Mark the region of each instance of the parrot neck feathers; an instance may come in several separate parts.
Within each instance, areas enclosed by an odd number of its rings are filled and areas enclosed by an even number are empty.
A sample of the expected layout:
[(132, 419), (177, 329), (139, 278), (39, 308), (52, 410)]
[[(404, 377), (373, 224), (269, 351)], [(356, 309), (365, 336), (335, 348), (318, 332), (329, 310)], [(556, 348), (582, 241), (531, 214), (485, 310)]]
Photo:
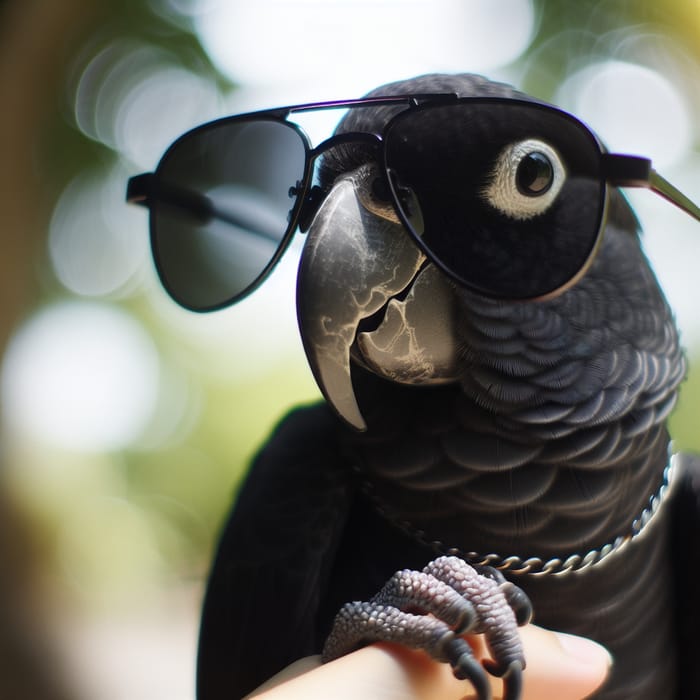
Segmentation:
[(679, 454), (672, 451), (672, 444), (669, 444), (669, 460), (663, 472), (661, 483), (657, 491), (650, 496), (646, 506), (631, 523), (628, 530), (597, 549), (593, 549), (584, 554), (574, 553), (564, 559), (560, 558), (545, 559), (535, 556), (526, 558), (516, 555), (503, 556), (495, 553), (483, 554), (472, 551), (466, 551), (431, 538), (425, 531), (414, 527), (411, 523), (398, 517), (384, 504), (380, 502), (370, 483), (364, 482), (364, 491), (379, 514), (420, 544), (429, 547), (439, 554), (459, 556), (471, 564), (479, 566), (489, 566), (514, 575), (567, 577), (614, 560), (633, 542), (639, 539), (649, 532), (673, 492), (679, 469)]

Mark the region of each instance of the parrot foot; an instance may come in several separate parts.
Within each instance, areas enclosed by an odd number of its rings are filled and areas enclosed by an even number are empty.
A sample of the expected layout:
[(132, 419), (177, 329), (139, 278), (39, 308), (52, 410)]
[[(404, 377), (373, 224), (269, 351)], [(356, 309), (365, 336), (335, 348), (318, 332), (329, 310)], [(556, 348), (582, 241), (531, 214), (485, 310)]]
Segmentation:
[[(485, 671), (503, 678), (506, 699), (516, 700), (521, 696), (522, 677), (525, 661), (517, 627), (530, 621), (532, 613), (530, 602), (523, 591), (505, 579), (500, 572), (490, 567), (473, 567), (458, 557), (444, 556), (431, 561), (422, 571), (403, 570), (395, 573), (378, 594), (369, 601), (348, 603), (339, 611), (321, 656), (326, 663), (369, 643), (378, 641), (393, 642), (424, 651), (436, 660), (450, 664), (457, 678), (469, 680), (475, 688), (479, 700), (491, 700), (491, 690)], [(474, 658), (471, 647), (460, 635), (465, 634), (483, 634), (492, 659), (480, 663)]]

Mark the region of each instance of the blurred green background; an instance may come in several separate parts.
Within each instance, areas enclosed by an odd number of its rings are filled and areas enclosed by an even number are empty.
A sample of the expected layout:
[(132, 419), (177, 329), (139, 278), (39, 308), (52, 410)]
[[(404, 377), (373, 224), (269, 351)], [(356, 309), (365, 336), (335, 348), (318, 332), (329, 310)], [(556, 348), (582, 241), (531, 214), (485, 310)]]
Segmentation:
[[(0, 0), (0, 231), (2, 238), (0, 304), (2, 431), (0, 481), (0, 697), (88, 699), (192, 698), (198, 609), (216, 534), (250, 457), (280, 416), (295, 404), (318, 398), (296, 335), (294, 312), (295, 257), (292, 252), (263, 288), (238, 308), (202, 317), (177, 309), (158, 286), (149, 256), (146, 212), (123, 203), (127, 177), (153, 168), (168, 143), (187, 128), (223, 114), (288, 103), (357, 96), (383, 82), (434, 70), (483, 72), (571, 110), (595, 127), (612, 149), (651, 156), (660, 171), (690, 196), (700, 200), (700, 3), (693, 1), (415, 0)], [(679, 319), (692, 368), (671, 426), (678, 445), (689, 450), (700, 447), (696, 418), (700, 398), (700, 373), (692, 371), (700, 353), (700, 315), (696, 314), (700, 227), (649, 192), (629, 194), (645, 227), (645, 246)], [(308, 131), (322, 139), (333, 125), (310, 120)]]

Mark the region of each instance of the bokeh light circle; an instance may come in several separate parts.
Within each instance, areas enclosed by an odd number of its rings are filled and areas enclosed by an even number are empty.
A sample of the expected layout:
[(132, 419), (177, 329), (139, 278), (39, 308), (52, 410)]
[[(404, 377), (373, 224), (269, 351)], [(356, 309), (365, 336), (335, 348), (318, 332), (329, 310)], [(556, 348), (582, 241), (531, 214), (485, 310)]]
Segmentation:
[(677, 162), (691, 150), (693, 134), (688, 106), (677, 88), (665, 77), (658, 72), (642, 65), (620, 61), (607, 61), (590, 65), (572, 75), (563, 83), (556, 96), (556, 102), (574, 112), (577, 116), (590, 124), (611, 150), (650, 156), (656, 166), (663, 167)]
[(123, 449), (136, 440), (148, 424), (157, 402), (159, 381), (159, 361), (157, 352), (149, 336), (135, 319), (113, 307), (85, 302), (64, 302), (47, 307), (29, 319), (16, 333), (7, 350), (0, 378), (4, 420), (10, 428), (32, 439), (64, 448), (82, 451), (105, 451)]
[(130, 40), (118, 39), (105, 46), (90, 59), (81, 71), (74, 90), (74, 116), (77, 125), (85, 135), (110, 147), (132, 162), (144, 168), (152, 168), (166, 147), (183, 131), (201, 122), (220, 116), (222, 105), (219, 90), (213, 82), (179, 65), (177, 59), (166, 51)]
[(81, 174), (65, 188), (54, 209), (49, 228), (48, 246), (50, 259), (57, 278), (69, 291), (82, 296), (96, 297), (118, 294), (131, 287), (145, 267), (150, 255), (147, 231), (147, 211), (128, 205), (124, 199), (126, 171), (118, 166), (103, 175)]

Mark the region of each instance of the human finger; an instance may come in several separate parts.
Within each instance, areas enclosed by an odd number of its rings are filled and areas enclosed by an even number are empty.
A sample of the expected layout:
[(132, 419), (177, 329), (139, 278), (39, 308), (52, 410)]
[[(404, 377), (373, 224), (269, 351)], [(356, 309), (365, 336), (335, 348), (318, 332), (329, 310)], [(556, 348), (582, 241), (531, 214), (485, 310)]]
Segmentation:
[[(322, 666), (319, 657), (308, 657), (293, 664), (256, 691), (253, 696), (258, 700), (310, 700), (333, 697), (337, 700), (354, 700), (359, 697), (375, 700), (472, 700), (476, 697), (465, 682), (455, 679), (448, 665), (435, 662), (422, 652), (391, 644), (373, 644)], [(587, 639), (548, 631), (533, 625), (529, 625), (520, 630), (528, 664), (524, 673), (523, 700), (583, 700), (601, 686), (608, 674), (611, 662), (608, 652), (601, 646)], [(494, 700), (502, 699), (503, 685), (501, 679), (489, 677)], [(485, 658), (487, 654), (482, 639), (471, 637), (477, 658)]]

